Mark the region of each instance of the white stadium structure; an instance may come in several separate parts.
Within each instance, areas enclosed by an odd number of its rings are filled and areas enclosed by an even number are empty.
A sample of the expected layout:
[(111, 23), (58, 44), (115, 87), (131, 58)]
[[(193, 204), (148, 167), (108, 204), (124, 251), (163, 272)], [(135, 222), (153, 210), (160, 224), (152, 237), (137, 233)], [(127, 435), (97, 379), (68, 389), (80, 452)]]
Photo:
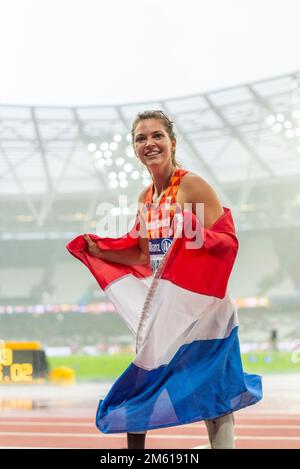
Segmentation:
[[(230, 283), (230, 290), (240, 308), (241, 336), (244, 341), (266, 341), (272, 329), (277, 329), (282, 340), (292, 340), (300, 335), (300, 322), (298, 313), (300, 306), (300, 267), (298, 241), (300, 237), (300, 72), (202, 94), (175, 98), (164, 101), (122, 104), (110, 106), (63, 107), (0, 105), (0, 207), (1, 219), (0, 286), (0, 338), (25, 339), (36, 338), (57, 346), (70, 339), (92, 345), (104, 334), (127, 334), (126, 328), (117, 317), (85, 267), (71, 257), (65, 248), (66, 243), (79, 234), (99, 232), (99, 203), (109, 203), (111, 219), (118, 220), (128, 216), (128, 208), (149, 179), (137, 162), (131, 145), (130, 134), (132, 120), (138, 112), (149, 109), (162, 109), (174, 122), (178, 140), (177, 157), (184, 167), (201, 175), (214, 187), (223, 205), (232, 209), (240, 243), (240, 250)], [(120, 207), (120, 194), (127, 203)], [(114, 325), (106, 326), (110, 316)], [(102, 321), (97, 333), (97, 320)], [(66, 331), (74, 334), (69, 338)]]

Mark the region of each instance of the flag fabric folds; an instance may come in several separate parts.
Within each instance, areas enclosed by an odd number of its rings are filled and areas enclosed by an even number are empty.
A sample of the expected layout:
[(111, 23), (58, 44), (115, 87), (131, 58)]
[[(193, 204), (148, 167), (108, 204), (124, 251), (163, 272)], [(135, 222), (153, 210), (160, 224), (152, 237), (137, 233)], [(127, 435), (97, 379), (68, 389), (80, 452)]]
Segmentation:
[[(81, 235), (67, 245), (68, 251), (86, 265), (136, 337), (136, 358), (115, 382), (107, 395), (99, 404), (96, 417), (96, 423), (99, 430), (105, 433), (134, 432), (183, 424), (196, 421), (213, 419), (256, 403), (262, 398), (261, 376), (244, 373), (242, 366), (238, 335), (238, 322), (235, 306), (227, 291), (227, 285), (237, 252), (238, 243), (230, 210), (224, 207), (224, 214), (208, 229), (202, 228), (194, 214), (183, 211), (183, 226), (190, 229), (181, 231), (181, 236), (175, 236), (157, 272), (153, 275), (150, 266), (130, 266), (104, 261), (91, 256), (87, 249), (87, 243)], [(103, 249), (123, 250), (138, 244), (135, 227), (131, 232), (119, 239), (101, 238), (94, 235), (89, 236)], [(191, 242), (201, 231), (202, 241), (201, 246), (189, 248)]]

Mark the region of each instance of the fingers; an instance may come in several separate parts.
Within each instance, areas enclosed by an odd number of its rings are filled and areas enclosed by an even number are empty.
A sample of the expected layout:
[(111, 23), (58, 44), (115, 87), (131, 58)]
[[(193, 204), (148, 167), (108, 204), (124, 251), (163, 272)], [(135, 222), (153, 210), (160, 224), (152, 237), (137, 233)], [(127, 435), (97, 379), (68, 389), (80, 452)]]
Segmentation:
[(85, 235), (83, 235), (84, 238), (88, 244), (88, 246), (93, 246), (94, 243), (86, 233)]

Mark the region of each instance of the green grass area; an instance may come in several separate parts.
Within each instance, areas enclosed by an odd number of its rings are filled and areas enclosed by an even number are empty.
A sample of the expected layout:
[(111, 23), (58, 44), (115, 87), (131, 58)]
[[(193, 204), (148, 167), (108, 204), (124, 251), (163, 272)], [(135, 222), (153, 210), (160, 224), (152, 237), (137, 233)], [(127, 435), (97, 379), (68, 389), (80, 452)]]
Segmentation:
[[(103, 355), (99, 356), (73, 355), (66, 357), (49, 357), (48, 360), (51, 368), (62, 366), (66, 366), (75, 369), (77, 381), (97, 381), (114, 379), (122, 373), (130, 363), (134, 356), (130, 354), (120, 354), (116, 355)], [(293, 373), (300, 372), (300, 363), (296, 364), (292, 362), (291, 353), (287, 352), (274, 352), (253, 352), (242, 355), (244, 370), (249, 373), (267, 374), (268, 373)]]
[(103, 355), (97, 356), (77, 355), (73, 355), (65, 357), (49, 357), (48, 361), (51, 369), (56, 367), (65, 366), (72, 368), (75, 370), (77, 380), (82, 381), (92, 381), (109, 380), (114, 379), (120, 375), (127, 367), (135, 356), (131, 354), (117, 354), (115, 355)]
[(300, 363), (293, 363), (292, 358), (292, 353), (284, 351), (270, 351), (266, 352), (253, 352), (245, 354), (242, 354), (242, 359), (245, 372), (252, 373), (264, 374), (275, 373), (296, 373), (300, 372)]

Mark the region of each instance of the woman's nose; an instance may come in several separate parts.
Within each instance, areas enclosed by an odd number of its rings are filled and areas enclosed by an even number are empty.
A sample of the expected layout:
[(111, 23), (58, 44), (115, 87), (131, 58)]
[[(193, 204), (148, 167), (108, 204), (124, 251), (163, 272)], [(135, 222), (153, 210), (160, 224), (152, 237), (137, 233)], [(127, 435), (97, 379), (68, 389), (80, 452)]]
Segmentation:
[(147, 138), (145, 143), (146, 147), (153, 145), (154, 143), (153, 139), (150, 137), (148, 139)]

